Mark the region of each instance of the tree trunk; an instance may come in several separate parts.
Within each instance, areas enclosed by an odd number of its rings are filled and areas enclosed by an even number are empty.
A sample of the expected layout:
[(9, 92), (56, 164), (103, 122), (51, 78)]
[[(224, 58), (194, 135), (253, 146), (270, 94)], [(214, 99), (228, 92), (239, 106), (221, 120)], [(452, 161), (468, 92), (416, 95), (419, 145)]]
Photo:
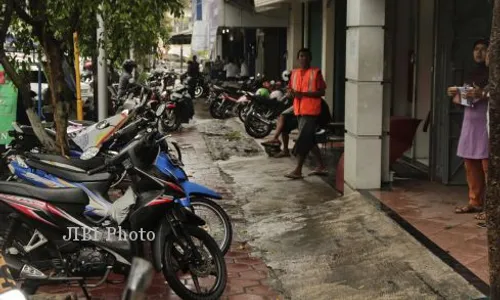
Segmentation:
[(489, 258), (490, 282), (490, 298), (496, 300), (500, 300), (500, 0), (495, 0), (494, 5), (490, 47), (489, 51), (490, 55), (490, 106), (489, 110), (490, 118), (490, 140), (489, 169), (485, 210), (487, 218)]
[(0, 51), (0, 62), (4, 68), (5, 72), (11, 79), (21, 95), (21, 98), (29, 120), (31, 124), (35, 134), (42, 144), (47, 151), (52, 152), (56, 152), (57, 148), (55, 142), (48, 134), (44, 129), (40, 119), (36, 113), (33, 109), (33, 105), (31, 95), (31, 91), (28, 84), (19, 76), (10, 62), (7, 58), (2, 48)]
[(54, 109), (54, 121), (56, 128), (56, 144), (62, 155), (66, 155), (68, 152), (67, 127), (68, 123), (69, 107), (69, 95), (65, 91), (65, 79), (62, 64), (63, 53), (61, 53), (60, 43), (53, 39), (50, 34), (44, 33), (42, 42), (47, 59), (49, 74), (48, 79), (51, 93), (50, 93), (52, 105)]

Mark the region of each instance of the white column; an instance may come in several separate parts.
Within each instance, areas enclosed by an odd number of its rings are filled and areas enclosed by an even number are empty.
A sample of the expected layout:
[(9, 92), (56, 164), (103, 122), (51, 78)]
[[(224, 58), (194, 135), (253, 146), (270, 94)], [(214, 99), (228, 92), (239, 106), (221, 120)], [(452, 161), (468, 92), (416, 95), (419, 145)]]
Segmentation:
[(287, 63), (287, 69), (289, 70), (293, 69), (296, 62), (296, 55), (299, 50), (303, 47), (303, 43), (302, 12), (302, 3), (299, 1), (292, 1), (290, 4), (289, 24), (287, 34), (287, 50), (288, 54)]
[(261, 29), (257, 29), (256, 31), (256, 35), (257, 47), (258, 55), (256, 59), (255, 73), (258, 74), (265, 75), (264, 72), (264, 67), (265, 61), (264, 52), (265, 50), (263, 46), (264, 44), (265, 34), (263, 30)]
[(216, 57), (214, 58), (217, 58), (217, 56), (221, 56), (221, 59), (225, 58), (223, 56), (222, 50), (223, 48), (222, 40), (222, 36), (221, 35), (217, 35), (216, 42)]
[(322, 72), (325, 79), (327, 85), (327, 89), (325, 99), (329, 106), (331, 111), (333, 109), (334, 101), (334, 93), (333, 89), (334, 85), (334, 52), (335, 30), (335, 24), (334, 1), (328, 0), (323, 0), (323, 10), (322, 21), (323, 25), (322, 36)]
[(310, 24), (309, 17), (309, 2), (305, 2), (304, 5), (304, 12), (303, 17), (304, 15), (303, 30), (303, 47), (305, 48), (309, 48), (309, 22)]
[(382, 132), (383, 98), (384, 44), (385, 0), (348, 0), (347, 5), (346, 70), (347, 79), (345, 93), (346, 97), (345, 120), (346, 133), (345, 138), (345, 156), (344, 177), (346, 194), (355, 189), (375, 189), (380, 188), (381, 182)]

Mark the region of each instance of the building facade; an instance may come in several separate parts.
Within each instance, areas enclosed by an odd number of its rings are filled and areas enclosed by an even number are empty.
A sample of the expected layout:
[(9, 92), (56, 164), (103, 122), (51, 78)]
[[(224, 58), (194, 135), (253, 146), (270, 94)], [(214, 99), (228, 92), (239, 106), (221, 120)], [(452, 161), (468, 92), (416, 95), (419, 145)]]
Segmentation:
[(292, 0), (255, 0), (255, 10), (267, 12), (277, 10), (288, 10), (287, 42), (288, 68), (293, 68), (297, 51), (304, 46), (310, 48), (313, 54), (313, 65), (321, 67), (328, 86), (326, 98), (336, 121), (345, 121), (345, 162), (344, 171), (345, 191), (360, 189), (377, 189), (391, 180), (390, 165), (391, 125), (393, 120), (405, 118), (420, 121), (411, 149), (404, 154), (404, 160), (427, 175), (429, 179), (448, 184), (465, 184), (463, 161), (455, 155), (463, 114), (461, 109), (453, 105), (446, 95), (446, 88), (451, 85), (461, 85), (467, 73), (473, 66), (472, 45), (475, 40), (490, 37), (492, 1), (486, 0), (469, 1), (465, 0), (312, 0), (308, 1)]

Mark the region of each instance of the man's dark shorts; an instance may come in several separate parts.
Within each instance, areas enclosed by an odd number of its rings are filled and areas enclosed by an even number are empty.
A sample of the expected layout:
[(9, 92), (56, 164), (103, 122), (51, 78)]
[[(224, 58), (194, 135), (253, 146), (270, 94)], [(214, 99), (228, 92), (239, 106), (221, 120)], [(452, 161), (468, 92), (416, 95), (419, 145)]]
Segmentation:
[(292, 131), (298, 128), (298, 120), (296, 116), (294, 115), (293, 106), (282, 112), (282, 114), (284, 117), (284, 124), (283, 133), (288, 134)]
[(295, 145), (295, 149), (294, 154), (302, 156), (306, 156), (309, 152), (316, 144), (316, 132), (318, 121), (318, 116), (298, 116), (298, 122), (299, 134)]

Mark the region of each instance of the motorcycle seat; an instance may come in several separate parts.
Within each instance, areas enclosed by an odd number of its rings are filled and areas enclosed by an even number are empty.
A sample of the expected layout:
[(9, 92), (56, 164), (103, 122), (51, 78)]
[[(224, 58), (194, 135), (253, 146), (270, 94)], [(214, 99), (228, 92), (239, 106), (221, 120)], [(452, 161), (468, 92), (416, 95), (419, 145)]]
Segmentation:
[(59, 165), (54, 165), (42, 162), (38, 160), (32, 159), (26, 159), (25, 162), (30, 167), (41, 170), (56, 177), (72, 182), (82, 183), (91, 182), (106, 182), (112, 180), (112, 175), (108, 173), (100, 173), (89, 175), (85, 172), (79, 171), (73, 169), (63, 168)]
[(64, 168), (77, 171), (84, 172), (91, 170), (104, 165), (105, 161), (104, 157), (98, 156), (88, 160), (82, 160), (78, 158), (66, 158), (62, 156), (58, 155), (49, 154), (31, 153), (25, 153), (26, 157), (31, 159), (38, 160), (45, 163), (50, 164), (57, 165)]
[(0, 194), (8, 194), (22, 197), (26, 197), (41, 200), (49, 203), (56, 204), (88, 205), (89, 199), (86, 193), (82, 190), (78, 188), (46, 188), (38, 187), (23, 183), (13, 182), (0, 182)]

